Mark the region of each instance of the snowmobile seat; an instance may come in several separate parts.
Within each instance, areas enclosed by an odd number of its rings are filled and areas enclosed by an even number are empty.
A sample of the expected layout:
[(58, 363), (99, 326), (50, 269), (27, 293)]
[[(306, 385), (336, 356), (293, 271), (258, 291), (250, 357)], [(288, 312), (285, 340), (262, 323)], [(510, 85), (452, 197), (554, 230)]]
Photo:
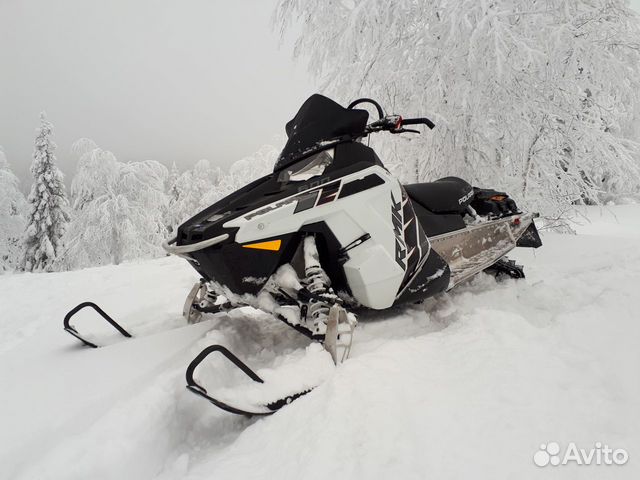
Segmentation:
[(451, 214), (434, 213), (428, 210), (418, 203), (412, 200), (411, 201), (415, 213), (427, 237), (431, 237), (463, 229), (467, 226), (466, 225), (462, 215), (457, 213)]
[(433, 213), (448, 213), (463, 214), (473, 198), (474, 191), (471, 185), (462, 179), (455, 177), (446, 177), (432, 182), (404, 185), (405, 190), (411, 199)]

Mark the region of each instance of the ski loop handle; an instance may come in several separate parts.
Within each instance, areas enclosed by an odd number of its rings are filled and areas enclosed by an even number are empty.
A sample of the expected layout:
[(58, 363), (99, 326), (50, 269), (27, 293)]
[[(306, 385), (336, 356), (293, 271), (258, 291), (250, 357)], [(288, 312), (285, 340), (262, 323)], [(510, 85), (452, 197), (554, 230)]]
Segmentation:
[(267, 405), (270, 411), (256, 412), (250, 412), (235, 407), (210, 396), (205, 388), (198, 384), (193, 377), (195, 370), (206, 357), (215, 352), (220, 353), (250, 378), (257, 383), (265, 383), (259, 376), (237, 357), (226, 348), (220, 345), (210, 345), (194, 358), (187, 368), (186, 373), (187, 389), (196, 394), (206, 399), (221, 409), (231, 413), (248, 416), (263, 416), (273, 414), (276, 410), (282, 406), (277, 402)]
[(196, 356), (189, 365), (186, 372), (186, 377), (187, 385), (199, 387), (206, 392), (206, 389), (198, 385), (193, 376), (196, 368), (206, 357), (215, 352), (219, 352), (254, 381), (258, 383), (265, 383), (259, 376), (237, 357), (225, 347), (221, 345), (215, 344), (207, 347)]
[(220, 353), (250, 378), (257, 383), (264, 383), (264, 381), (249, 367), (226, 348), (221, 345), (215, 344), (207, 347), (195, 357), (189, 365), (186, 372), (187, 389), (196, 394), (206, 399), (219, 408), (228, 412), (235, 414), (249, 416), (262, 416), (271, 415), (284, 406), (289, 404), (293, 401), (310, 392), (312, 388), (295, 393), (262, 406), (264, 408), (268, 409), (268, 411), (254, 412), (246, 411), (223, 402), (209, 395), (206, 389), (197, 383), (193, 377), (195, 370), (206, 357), (215, 352)]
[(65, 315), (63, 322), (64, 330), (77, 338), (84, 343), (84, 344), (93, 348), (98, 348), (98, 345), (88, 341), (81, 336), (80, 333), (69, 323), (72, 317), (81, 310), (88, 307), (92, 308), (101, 316), (121, 334), (125, 337), (130, 338), (133, 336), (114, 320), (96, 304), (92, 302), (83, 302), (76, 306)]

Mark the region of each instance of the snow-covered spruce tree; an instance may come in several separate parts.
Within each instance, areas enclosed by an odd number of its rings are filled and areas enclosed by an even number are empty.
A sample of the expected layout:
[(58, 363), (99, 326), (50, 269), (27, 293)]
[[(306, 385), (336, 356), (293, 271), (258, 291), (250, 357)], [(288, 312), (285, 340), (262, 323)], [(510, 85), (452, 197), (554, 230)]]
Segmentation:
[(17, 269), (23, 257), (22, 242), (25, 226), (26, 200), (19, 187), (19, 180), (13, 173), (6, 159), (4, 152), (0, 146), (0, 273)]
[(74, 215), (66, 238), (68, 265), (71, 269), (112, 263), (117, 264), (127, 260), (160, 255), (162, 242), (166, 232), (163, 221), (163, 214), (167, 200), (164, 191), (168, 173), (166, 167), (154, 161), (120, 163), (111, 152), (99, 148), (87, 149), (96, 144), (83, 139), (80, 143), (74, 144), (74, 151), (82, 154), (71, 187)]
[(56, 159), (53, 153), (56, 147), (51, 138), (53, 126), (42, 112), (40, 118), (41, 122), (37, 132), (31, 170), (34, 180), (28, 199), (30, 210), (28, 216), (25, 237), (25, 253), (23, 261), (23, 268), (28, 271), (51, 271), (55, 269), (63, 248), (62, 239), (69, 219), (68, 206), (62, 174), (55, 164)]
[(424, 114), (433, 118), (438, 126), (429, 135), (384, 138), (384, 160), (399, 171), (406, 181), (424, 181), (447, 175), (460, 175), (479, 185), (507, 189), (518, 199), (554, 218), (575, 202), (597, 203), (613, 197), (637, 193), (640, 186), (639, 150), (637, 139), (640, 104), (640, 22), (624, 0), (403, 0), (392, 2), (377, 0), (280, 0), (273, 19), (284, 34), (298, 18), (300, 26), (294, 55), (307, 58), (310, 71), (321, 80), (323, 89), (343, 103), (363, 95), (379, 99), (389, 112), (413, 116)]
[(175, 230), (181, 219), (178, 213), (178, 203), (180, 199), (180, 190), (178, 187), (178, 181), (180, 177), (180, 173), (175, 162), (173, 162), (167, 183), (166, 193), (168, 198), (168, 202), (165, 210), (163, 214), (164, 218), (164, 223), (167, 229), (170, 234)]
[(172, 164), (167, 183), (167, 193), (169, 197), (170, 201), (177, 201), (179, 197), (179, 191), (177, 187), (177, 183), (180, 173), (176, 164), (175, 161)]

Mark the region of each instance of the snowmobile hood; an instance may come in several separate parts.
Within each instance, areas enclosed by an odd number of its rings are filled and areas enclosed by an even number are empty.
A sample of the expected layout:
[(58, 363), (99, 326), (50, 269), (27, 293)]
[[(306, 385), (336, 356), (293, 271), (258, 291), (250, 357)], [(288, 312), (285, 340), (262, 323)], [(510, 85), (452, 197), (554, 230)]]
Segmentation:
[[(368, 111), (358, 109), (347, 109), (327, 97), (315, 93), (305, 101), (293, 119), (286, 124), (285, 130), (288, 136), (288, 140), (275, 165), (274, 172), (280, 171), (305, 156), (323, 149), (323, 142), (346, 136), (357, 136), (363, 132), (368, 120)], [(327, 144), (326, 148), (332, 146)]]

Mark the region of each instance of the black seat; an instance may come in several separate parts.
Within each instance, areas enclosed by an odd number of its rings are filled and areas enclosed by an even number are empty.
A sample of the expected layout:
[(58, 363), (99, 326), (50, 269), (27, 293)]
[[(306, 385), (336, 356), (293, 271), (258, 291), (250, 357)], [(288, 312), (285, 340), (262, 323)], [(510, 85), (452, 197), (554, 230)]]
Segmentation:
[(433, 213), (453, 213), (462, 214), (473, 199), (473, 188), (468, 182), (456, 177), (446, 177), (435, 181), (416, 184), (404, 185), (405, 190), (411, 199)]

